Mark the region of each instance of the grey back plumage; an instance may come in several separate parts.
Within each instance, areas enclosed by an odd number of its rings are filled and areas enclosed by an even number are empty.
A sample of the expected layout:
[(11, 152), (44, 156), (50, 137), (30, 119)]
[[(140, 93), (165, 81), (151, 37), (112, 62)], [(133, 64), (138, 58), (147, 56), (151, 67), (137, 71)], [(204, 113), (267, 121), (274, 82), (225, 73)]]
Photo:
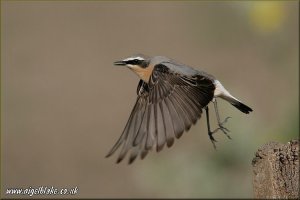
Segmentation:
[(211, 75), (203, 71), (194, 69), (193, 67), (189, 66), (186, 65), (172, 59), (162, 56), (155, 56), (151, 58), (149, 58), (151, 62), (149, 62), (153, 65), (161, 64), (164, 65), (170, 69), (170, 71), (174, 71), (172, 72), (177, 73), (187, 76), (193, 76), (198, 74), (199, 75), (204, 76), (212, 80), (215, 80), (214, 76)]

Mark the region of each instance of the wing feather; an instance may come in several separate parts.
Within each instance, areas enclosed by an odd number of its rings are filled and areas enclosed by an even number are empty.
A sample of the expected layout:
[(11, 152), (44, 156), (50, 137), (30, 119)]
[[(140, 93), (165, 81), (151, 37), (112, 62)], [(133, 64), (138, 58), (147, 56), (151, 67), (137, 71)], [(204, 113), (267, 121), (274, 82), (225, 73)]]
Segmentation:
[(163, 89), (162, 87), (157, 87), (158, 99), (158, 103), (157, 103), (161, 112), (162, 122), (164, 126), (165, 140), (166, 138), (167, 146), (170, 147), (174, 142), (174, 132), (173, 128), (172, 119), (169, 114), (168, 109), (165, 104), (164, 94)]
[(155, 106), (155, 112), (156, 128), (155, 133), (157, 141), (156, 149), (157, 151), (158, 152), (162, 150), (166, 142), (166, 131), (164, 123), (164, 119), (162, 115), (162, 112), (160, 108), (160, 103), (157, 103)]
[(190, 129), (192, 121), (191, 123), (191, 121), (183, 105), (182, 104), (181, 100), (179, 99), (177, 93), (175, 92), (173, 92), (171, 96), (170, 94), (170, 97), (169, 97), (172, 103), (176, 110), (177, 112), (178, 110), (178, 116), (180, 116), (184, 123), (185, 129), (185, 131), (188, 131)]
[(149, 115), (149, 105), (145, 103), (144, 107), (144, 111), (142, 117), (141, 125), (140, 126), (137, 134), (136, 135), (134, 140), (133, 141), (133, 146), (134, 146), (138, 145), (147, 134), (148, 117)]
[(176, 138), (180, 138), (183, 133), (185, 129), (184, 118), (183, 120), (182, 115), (179, 114), (179, 109), (176, 110), (176, 108), (170, 99), (170, 97), (167, 97), (165, 100), (167, 107), (173, 123), (174, 133), (176, 137)]
[(132, 147), (131, 153), (128, 161), (128, 164), (131, 164), (133, 161), (134, 163), (134, 161), (137, 157), (140, 151), (140, 147), (138, 146), (134, 146), (136, 147)]
[(148, 129), (147, 133), (146, 148), (148, 150), (152, 149), (153, 145), (154, 145), (155, 135), (155, 123), (156, 121), (154, 117), (154, 108), (153, 104), (150, 104), (149, 106), (149, 110), (147, 126), (147, 131)]
[(130, 115), (126, 125), (120, 137), (106, 157), (111, 156), (122, 144), (122, 147), (117, 162), (121, 162), (124, 158), (129, 150), (131, 150), (128, 163), (132, 163), (140, 155), (140, 159), (144, 159), (151, 149), (155, 146), (157, 152), (163, 149), (165, 143), (169, 147), (173, 145), (175, 137), (180, 138), (184, 131), (189, 130), (192, 125), (196, 123), (201, 116), (202, 110), (213, 98), (214, 87), (213, 80), (199, 73), (191, 76), (180, 75), (170, 69), (162, 64), (155, 66), (148, 84), (140, 79), (137, 90), (138, 96), (136, 103)]
[(126, 134), (128, 136), (125, 138), (125, 142), (124, 144), (117, 160), (117, 163), (121, 162), (123, 160), (127, 153), (129, 149), (131, 149), (134, 137), (136, 133), (135, 131), (136, 131), (135, 127), (136, 121), (138, 121), (139, 112), (141, 112), (141, 104), (138, 104), (137, 108), (132, 117), (130, 122), (128, 123), (130, 124)]
[(171, 117), (168, 109), (166, 103), (165, 105), (165, 100), (164, 100), (159, 103), (159, 104), (162, 114), (162, 118), (164, 122), (165, 128), (166, 140), (168, 148), (169, 147), (173, 145), (174, 141), (174, 136), (175, 136), (172, 122), (172, 118)]
[(188, 98), (187, 97), (184, 93), (180, 92), (180, 90), (178, 90), (175, 92), (177, 99), (178, 100), (180, 101), (182, 106), (183, 106), (183, 109), (188, 117), (189, 121), (189, 124), (195, 124), (195, 122), (196, 122), (198, 118), (195, 113), (195, 111), (191, 105)]
[(189, 109), (189, 111), (192, 116), (193, 124), (195, 124), (195, 123), (200, 116), (201, 109), (198, 108), (195, 102), (195, 98), (188, 93), (185, 89), (186, 88), (183, 87), (179, 88), (177, 93), (181, 96), (184, 101), (185, 103), (186, 101), (186, 105)]
[(125, 141), (128, 135), (128, 130), (131, 124), (132, 119), (135, 114), (140, 106), (141, 102), (141, 98), (139, 96), (137, 100), (137, 101), (131, 113), (129, 118), (123, 131), (119, 139), (118, 140), (106, 156), (107, 157), (111, 156), (119, 147), (122, 143), (123, 142)]

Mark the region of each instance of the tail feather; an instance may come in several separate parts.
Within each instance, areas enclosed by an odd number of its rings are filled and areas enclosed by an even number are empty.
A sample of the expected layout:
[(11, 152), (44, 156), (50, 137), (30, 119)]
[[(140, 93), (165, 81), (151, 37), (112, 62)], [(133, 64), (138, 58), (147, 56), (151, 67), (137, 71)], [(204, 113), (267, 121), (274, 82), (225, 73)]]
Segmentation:
[(251, 112), (252, 111), (253, 111), (251, 108), (244, 104), (238, 101), (234, 101), (236, 102), (230, 102), (231, 104), (242, 112), (247, 114)]
[(228, 93), (229, 94), (220, 96), (222, 98), (227, 101), (242, 112), (246, 114), (248, 114), (253, 111), (252, 108), (251, 108), (244, 104), (240, 101)]
[(214, 97), (219, 97), (227, 101), (242, 112), (247, 114), (254, 110), (251, 109), (251, 108), (241, 102), (230, 94), (223, 86), (218, 80), (214, 80), (216, 81), (214, 83), (216, 88), (215, 89), (214, 93)]

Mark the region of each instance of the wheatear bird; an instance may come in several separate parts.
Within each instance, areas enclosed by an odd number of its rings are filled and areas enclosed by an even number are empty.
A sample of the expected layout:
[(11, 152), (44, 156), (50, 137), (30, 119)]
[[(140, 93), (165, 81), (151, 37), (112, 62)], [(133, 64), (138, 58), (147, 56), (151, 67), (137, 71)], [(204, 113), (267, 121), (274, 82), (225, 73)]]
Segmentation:
[[(140, 54), (138, 54), (114, 63), (115, 65), (126, 66), (138, 75), (140, 79), (137, 89), (137, 100), (122, 134), (116, 143), (106, 157), (110, 156), (122, 145), (121, 151), (117, 160), (117, 163), (121, 162), (124, 158), (127, 152), (131, 149), (131, 154), (129, 160), (129, 164), (133, 162), (139, 154), (142, 160), (152, 148), (156, 147), (157, 152), (161, 150), (165, 144), (169, 147), (173, 145), (174, 141), (174, 137), (180, 138), (184, 131), (188, 131), (193, 123), (194, 125), (202, 115), (202, 109), (205, 109), (206, 113), (208, 132), (209, 137), (215, 148), (215, 140), (212, 134), (220, 130), (230, 138), (228, 135), (229, 130), (223, 126), (228, 118), (221, 122), (218, 111), (216, 98), (219, 97), (227, 101), (242, 112), (247, 114), (253, 110), (244, 104), (239, 100), (231, 95), (215, 77), (202, 71), (198, 71), (190, 67), (163, 56), (158, 56), (150, 57)], [(212, 132), (210, 128), (208, 104), (213, 101), (218, 123), (218, 128)]]

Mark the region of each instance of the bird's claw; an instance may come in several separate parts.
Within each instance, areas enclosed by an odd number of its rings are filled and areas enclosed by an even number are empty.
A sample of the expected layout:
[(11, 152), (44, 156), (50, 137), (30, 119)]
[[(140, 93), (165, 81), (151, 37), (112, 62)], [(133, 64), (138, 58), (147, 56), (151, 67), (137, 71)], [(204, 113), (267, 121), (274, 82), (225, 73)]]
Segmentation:
[(226, 122), (227, 124), (228, 119), (232, 118), (230, 117), (226, 117), (224, 121), (218, 124), (219, 127), (212, 132), (213, 133), (218, 132), (216, 131), (221, 130), (229, 139), (233, 139), (227, 134), (231, 131), (230, 130), (223, 126)]
[(233, 139), (229, 136), (228, 132), (230, 132), (227, 128), (221, 125), (220, 124), (218, 129), (220, 129), (228, 138), (229, 139)]
[(227, 121), (231, 118), (233, 117), (228, 116), (228, 118), (227, 116), (221, 124), (222, 125), (226, 123), (227, 123)]
[(215, 141), (216, 142), (217, 142), (212, 135), (214, 134), (212, 133), (214, 133), (218, 130), (213, 130), (215, 131), (210, 132), (212, 131), (208, 132), (208, 134), (210, 139), (213, 145), (214, 149), (216, 149)]
[(220, 129), (229, 139), (233, 139), (227, 134), (231, 131), (222, 125), (228, 122), (227, 121), (232, 117), (226, 117), (224, 121), (222, 123), (218, 124), (219, 126), (219, 128), (217, 129)]

